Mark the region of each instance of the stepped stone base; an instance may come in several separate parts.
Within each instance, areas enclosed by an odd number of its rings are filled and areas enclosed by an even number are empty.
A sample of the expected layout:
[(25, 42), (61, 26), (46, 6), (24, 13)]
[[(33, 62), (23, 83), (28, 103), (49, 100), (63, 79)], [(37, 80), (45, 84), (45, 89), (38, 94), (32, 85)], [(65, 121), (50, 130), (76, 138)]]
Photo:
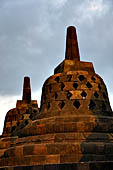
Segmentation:
[(113, 166), (113, 162), (98, 162), (92, 163), (88, 162), (90, 163), (79, 163), (63, 164), (56, 164), (44, 165), (40, 165), (26, 166), (10, 167), (6, 167), (0, 168), (0, 170), (112, 170)]

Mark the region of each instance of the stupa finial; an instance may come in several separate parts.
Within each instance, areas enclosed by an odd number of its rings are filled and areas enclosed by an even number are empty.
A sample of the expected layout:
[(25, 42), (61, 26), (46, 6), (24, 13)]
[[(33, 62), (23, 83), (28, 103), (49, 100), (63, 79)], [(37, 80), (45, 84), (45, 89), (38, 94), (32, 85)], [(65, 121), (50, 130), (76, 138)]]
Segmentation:
[(80, 58), (79, 51), (77, 38), (76, 29), (74, 26), (69, 26), (67, 29), (66, 45), (65, 59), (73, 60), (80, 61)]
[(24, 77), (23, 91), (23, 95), (22, 100), (27, 101), (25, 102), (30, 103), (31, 99), (31, 91), (30, 82), (30, 78), (28, 77)]

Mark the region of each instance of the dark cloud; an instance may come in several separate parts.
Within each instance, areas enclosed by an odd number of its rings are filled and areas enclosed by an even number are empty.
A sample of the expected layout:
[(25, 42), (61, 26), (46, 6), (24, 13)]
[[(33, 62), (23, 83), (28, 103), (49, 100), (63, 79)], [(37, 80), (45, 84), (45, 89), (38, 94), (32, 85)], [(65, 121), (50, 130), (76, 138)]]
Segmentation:
[(78, 39), (80, 48), (81, 58), (83, 60), (90, 61), (94, 62), (95, 69), (104, 79), (107, 83), (110, 90), (108, 91), (112, 92), (111, 80), (113, 79), (113, 66), (112, 68), (113, 58), (112, 56), (113, 52), (113, 41), (112, 37), (113, 33), (113, 26), (112, 22), (113, 18), (113, 10), (112, 1), (108, 1), (96, 0), (91, 1), (87, 0), (83, 1), (71, 0), (73, 1), (61, 0), (51, 1), (41, 0), (37, 1), (37, 0), (5, 0), (0, 2), (0, 69), (0, 94), (6, 94), (11, 95), (16, 94), (20, 94), (22, 86), (23, 77), (27, 75), (31, 76), (32, 84), (32, 88), (34, 91), (40, 88), (40, 87), (44, 81), (49, 75), (53, 73), (53, 69), (64, 59), (65, 49), (65, 41), (66, 27), (70, 25), (74, 25), (77, 27)]

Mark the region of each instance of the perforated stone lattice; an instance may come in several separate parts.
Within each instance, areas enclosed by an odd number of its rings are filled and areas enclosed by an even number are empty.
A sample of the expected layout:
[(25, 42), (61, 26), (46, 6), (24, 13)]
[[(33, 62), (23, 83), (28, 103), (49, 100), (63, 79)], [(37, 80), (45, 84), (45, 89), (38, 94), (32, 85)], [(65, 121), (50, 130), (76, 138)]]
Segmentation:
[[(56, 109), (57, 107), (61, 109), (61, 110), (64, 109), (64, 106), (67, 105), (67, 100), (73, 100), (73, 104), (75, 108), (80, 109), (80, 108), (82, 109), (84, 108), (79, 106), (82, 105), (82, 100), (87, 100), (86, 104), (88, 109), (91, 110), (97, 109), (98, 111), (98, 105), (96, 105), (97, 102), (101, 102), (102, 100), (104, 103), (101, 108), (101, 111), (106, 110), (106, 102), (105, 104), (104, 100), (106, 100), (107, 93), (106, 95), (106, 89), (100, 85), (100, 83), (96, 77), (94, 76), (90, 76), (90, 78), (83, 74), (80, 74), (76, 73), (78, 74), (64, 75), (56, 76), (51, 81), (52, 83), (49, 82), (49, 79), (48, 82), (49, 85), (44, 89), (47, 91), (47, 92), (44, 98), (43, 104), (48, 102), (48, 104), (43, 107), (46, 107), (47, 105), (47, 109), (48, 111), (51, 107)], [(49, 86), (49, 90), (46, 90), (47, 87), (48, 88)], [(76, 107), (76, 103), (77, 101), (78, 105)], [(53, 103), (52, 101), (57, 101)], [(58, 103), (59, 101), (60, 103), (60, 104)], [(72, 105), (72, 103), (69, 104)], [(96, 87), (96, 92), (95, 90)], [(75, 100), (75, 104), (74, 102)], [(50, 97), (47, 97), (48, 96)]]

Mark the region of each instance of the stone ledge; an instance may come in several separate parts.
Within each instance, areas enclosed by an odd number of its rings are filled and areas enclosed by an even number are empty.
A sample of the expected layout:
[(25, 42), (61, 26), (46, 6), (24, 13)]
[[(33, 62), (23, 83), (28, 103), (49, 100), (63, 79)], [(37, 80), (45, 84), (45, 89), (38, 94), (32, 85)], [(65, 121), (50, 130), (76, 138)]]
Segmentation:
[(58, 164), (44, 165), (40, 165), (26, 166), (22, 166), (10, 167), (6, 167), (0, 168), (0, 170), (26, 170), (24, 169), (29, 170), (112, 170), (113, 164), (113, 162), (97, 162), (91, 163), (92, 162), (88, 163), (79, 163), (63, 164)]

